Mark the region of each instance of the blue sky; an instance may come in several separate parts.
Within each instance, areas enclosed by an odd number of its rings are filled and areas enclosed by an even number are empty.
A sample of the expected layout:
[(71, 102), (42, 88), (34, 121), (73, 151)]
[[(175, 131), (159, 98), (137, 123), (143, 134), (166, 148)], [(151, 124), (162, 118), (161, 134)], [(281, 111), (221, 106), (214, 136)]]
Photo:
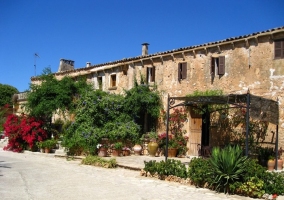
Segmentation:
[[(50, 67), (52, 72), (56, 72), (61, 58), (75, 60), (75, 68), (85, 67), (86, 63), (98, 64), (141, 55), (141, 44), (145, 42), (150, 43), (149, 54), (166, 51), (189, 46), (212, 42), (232, 37), (244, 35), (277, 27), (284, 26), (284, 0), (278, 0), (160, 0), (0, 0), (0, 83), (12, 85), (20, 91), (28, 90), (31, 76), (42, 74), (43, 68)], [(35, 52), (41, 57), (36, 58), (36, 71), (34, 66), (35, 62)]]

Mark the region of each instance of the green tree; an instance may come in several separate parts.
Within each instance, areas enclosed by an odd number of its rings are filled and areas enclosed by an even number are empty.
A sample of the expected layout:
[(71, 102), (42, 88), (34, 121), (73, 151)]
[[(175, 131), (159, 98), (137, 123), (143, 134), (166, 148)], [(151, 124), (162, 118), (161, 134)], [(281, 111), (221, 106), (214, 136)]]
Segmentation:
[(75, 107), (76, 101), (81, 94), (81, 93), (85, 91), (92, 90), (92, 86), (82, 79), (76, 82), (70, 77), (66, 76), (62, 80), (57, 80), (51, 72), (50, 68), (45, 68), (42, 74), (39, 78), (41, 83), (39, 84), (30, 84), (30, 92), (28, 92), (26, 107), (30, 115), (41, 118), (46, 119), (46, 120), (51, 118), (53, 114), (57, 113), (64, 114), (67, 112), (72, 112)]
[(12, 112), (9, 108), (10, 106), (10, 109), (13, 102), (12, 101), (12, 96), (17, 93), (18, 93), (18, 90), (14, 87), (10, 85), (4, 84), (0, 84), (0, 132), (4, 131), (3, 130), (3, 125), (6, 119), (7, 114), (10, 112)]
[(14, 87), (10, 85), (5, 84), (1, 84), (0, 82), (0, 107), (2, 107), (6, 104), (7, 104), (11, 105), (12, 103), (12, 96), (17, 93), (18, 93), (18, 90)]
[(124, 105), (126, 112), (134, 118), (136, 123), (137, 123), (143, 127), (142, 132), (146, 132), (151, 130), (155, 127), (156, 121), (160, 115), (160, 113), (162, 106), (160, 95), (156, 87), (157, 86), (152, 87), (151, 89), (149, 85), (142, 84), (138, 84), (136, 80), (133, 88), (129, 90), (125, 90), (125, 100)]

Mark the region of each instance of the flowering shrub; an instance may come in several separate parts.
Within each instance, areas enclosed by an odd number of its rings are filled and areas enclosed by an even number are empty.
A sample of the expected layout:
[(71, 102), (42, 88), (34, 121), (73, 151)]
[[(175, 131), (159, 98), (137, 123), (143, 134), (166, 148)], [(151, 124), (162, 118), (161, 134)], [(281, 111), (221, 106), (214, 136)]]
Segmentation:
[(20, 152), (25, 149), (25, 147), (33, 148), (36, 144), (38, 141), (42, 141), (46, 139), (47, 137), (47, 133), (43, 128), (43, 121), (39, 120), (37, 120), (33, 117), (25, 116), (23, 115), (19, 117), (19, 116), (13, 114), (8, 116), (6, 121), (4, 125), (5, 134), (8, 138), (9, 139), (8, 144), (4, 149), (5, 150), (11, 150), (16, 152)]
[(105, 149), (109, 148), (109, 145), (107, 144), (97, 144), (97, 149), (103, 148), (107, 148)]
[[(185, 110), (186, 109), (180, 108), (181, 109), (175, 108), (169, 117), (169, 139), (168, 144), (169, 148), (178, 148), (178, 154), (181, 155), (185, 155), (188, 149), (187, 146), (188, 136), (185, 136), (186, 132), (187, 131), (183, 129), (184, 123), (187, 119), (187, 114)], [(166, 133), (158, 134), (158, 138), (159, 146), (162, 147), (166, 145)], [(165, 111), (162, 111), (162, 113), (165, 117)]]

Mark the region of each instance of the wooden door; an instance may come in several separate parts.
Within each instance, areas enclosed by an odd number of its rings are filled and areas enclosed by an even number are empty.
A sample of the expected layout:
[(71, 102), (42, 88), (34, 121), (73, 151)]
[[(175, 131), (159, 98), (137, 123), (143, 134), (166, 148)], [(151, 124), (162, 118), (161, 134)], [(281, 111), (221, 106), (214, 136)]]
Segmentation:
[(190, 127), (189, 140), (188, 145), (189, 150), (188, 151), (189, 155), (193, 156), (197, 156), (199, 155), (199, 151), (201, 148), (201, 136), (202, 118), (191, 118)]

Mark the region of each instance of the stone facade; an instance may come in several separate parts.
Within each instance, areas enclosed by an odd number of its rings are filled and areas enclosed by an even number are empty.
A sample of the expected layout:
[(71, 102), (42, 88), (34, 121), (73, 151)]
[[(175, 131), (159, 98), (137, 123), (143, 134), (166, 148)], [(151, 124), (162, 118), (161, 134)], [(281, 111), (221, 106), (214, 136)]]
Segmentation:
[[(284, 147), (284, 111), (283, 109), (284, 97), (283, 89), (284, 85), (284, 57), (275, 59), (275, 41), (284, 40), (284, 27), (274, 29), (265, 31), (196, 46), (187, 47), (165, 52), (148, 55), (144, 53), (144, 55), (140, 56), (97, 65), (90, 66), (86, 68), (74, 69), (55, 73), (56, 77), (60, 79), (64, 76), (68, 75), (72, 77), (86, 76), (88, 80), (94, 84), (94, 89), (101, 88), (112, 93), (122, 93), (124, 89), (132, 89), (134, 82), (134, 77), (139, 80), (141, 75), (146, 78), (149, 84), (156, 84), (161, 92), (164, 105), (166, 109), (168, 95), (172, 96), (181, 97), (192, 93), (197, 90), (201, 91), (210, 90), (222, 90), (226, 94), (245, 94), (249, 90), (251, 94), (269, 99), (275, 100), (279, 101), (279, 146)], [(190, 138), (193, 130), (200, 132), (200, 123), (197, 127), (194, 116), (190, 118), (185, 127), (186, 127)], [(275, 132), (275, 125), (271, 124), (267, 133)], [(201, 141), (197, 139), (191, 144), (196, 146)], [(37, 81), (37, 77), (32, 77), (32, 83)], [(191, 154), (198, 153), (192, 147)], [(282, 42), (282, 49), (284, 55), (284, 42)], [(276, 140), (272, 136), (268, 140)]]

